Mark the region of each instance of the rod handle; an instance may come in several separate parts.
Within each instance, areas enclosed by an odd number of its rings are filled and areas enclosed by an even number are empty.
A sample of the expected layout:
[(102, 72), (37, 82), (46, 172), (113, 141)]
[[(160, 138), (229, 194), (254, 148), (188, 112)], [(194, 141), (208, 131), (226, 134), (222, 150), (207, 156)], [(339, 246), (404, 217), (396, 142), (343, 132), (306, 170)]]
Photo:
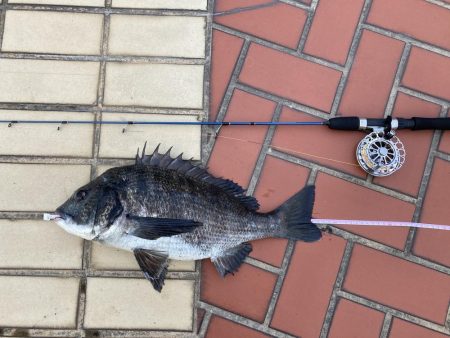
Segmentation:
[(337, 117), (333, 118), (328, 119), (328, 126), (330, 129), (341, 130), (359, 130), (360, 128), (360, 119), (357, 117)]
[(414, 122), (414, 127), (410, 128), (413, 130), (424, 130), (428, 129), (435, 130), (450, 130), (450, 118), (427, 118), (413, 117), (412, 119)]

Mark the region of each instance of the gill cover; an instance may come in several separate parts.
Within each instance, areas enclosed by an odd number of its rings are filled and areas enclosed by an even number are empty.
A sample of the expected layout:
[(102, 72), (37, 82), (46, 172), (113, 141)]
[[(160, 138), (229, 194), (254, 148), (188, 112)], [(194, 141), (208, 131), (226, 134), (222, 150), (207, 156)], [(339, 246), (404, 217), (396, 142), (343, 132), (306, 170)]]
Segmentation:
[(102, 189), (101, 195), (99, 198), (95, 215), (95, 219), (94, 224), (102, 230), (109, 228), (122, 213), (123, 211), (123, 207), (120, 200), (119, 195), (117, 191), (111, 187), (106, 187)]

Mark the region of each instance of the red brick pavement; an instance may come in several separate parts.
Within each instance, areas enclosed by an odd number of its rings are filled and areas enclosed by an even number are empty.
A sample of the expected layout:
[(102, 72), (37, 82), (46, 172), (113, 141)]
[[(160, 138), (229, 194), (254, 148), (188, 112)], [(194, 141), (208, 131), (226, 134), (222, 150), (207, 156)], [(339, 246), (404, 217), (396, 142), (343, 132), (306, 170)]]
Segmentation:
[[(450, 110), (450, 2), (438, 0), (280, 0), (272, 6), (216, 17), (213, 26), (210, 120), (317, 121), (340, 115), (374, 117), (446, 116)], [(203, 263), (200, 307), (206, 311), (200, 331), (207, 337), (348, 337), (437, 338), (450, 336), (450, 234), (440, 231), (347, 226), (331, 227), (332, 234), (325, 234), (321, 241), (311, 244), (275, 239), (254, 242), (252, 255), (235, 275), (220, 279), (210, 262)], [(359, 168), (354, 158), (354, 150), (362, 134), (331, 131), (324, 127), (223, 127), (219, 132), (208, 163), (211, 173), (236, 180), (259, 199), (263, 212), (274, 209), (307, 183), (316, 183), (317, 193), (314, 216), (320, 218), (382, 219), (450, 224), (450, 134), (430, 131), (417, 132), (401, 131), (399, 135), (407, 149), (407, 162), (399, 172), (387, 178), (372, 178)], [(216, 12), (272, 2), (268, 0), (216, 0)]]

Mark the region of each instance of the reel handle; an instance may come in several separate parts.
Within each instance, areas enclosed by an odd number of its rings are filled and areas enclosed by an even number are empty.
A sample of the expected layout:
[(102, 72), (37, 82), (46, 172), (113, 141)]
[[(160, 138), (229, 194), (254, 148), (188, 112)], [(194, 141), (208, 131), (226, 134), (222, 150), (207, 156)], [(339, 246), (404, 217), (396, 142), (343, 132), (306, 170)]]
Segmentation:
[[(398, 118), (399, 119), (393, 118), (391, 124), (392, 130), (399, 129), (424, 130), (428, 129), (437, 130), (450, 130), (450, 118), (426, 118), (414, 117), (410, 119)], [(359, 130), (365, 130), (377, 127), (381, 128), (386, 127), (387, 121), (386, 119), (368, 119), (356, 117), (336, 117), (328, 120), (327, 124), (330, 129), (354, 131)]]

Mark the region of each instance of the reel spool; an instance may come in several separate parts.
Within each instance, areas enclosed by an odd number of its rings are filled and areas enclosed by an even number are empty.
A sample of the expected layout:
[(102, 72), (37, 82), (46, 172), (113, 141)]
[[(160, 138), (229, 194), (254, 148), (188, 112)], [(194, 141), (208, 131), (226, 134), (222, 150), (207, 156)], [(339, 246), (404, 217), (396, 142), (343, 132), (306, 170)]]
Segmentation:
[(363, 138), (359, 143), (356, 150), (356, 155), (359, 165), (368, 173), (374, 176), (382, 177), (383, 176), (388, 176), (399, 170), (405, 161), (406, 153), (403, 143), (391, 131), (391, 136), (388, 140), (383, 130), (375, 130)]

